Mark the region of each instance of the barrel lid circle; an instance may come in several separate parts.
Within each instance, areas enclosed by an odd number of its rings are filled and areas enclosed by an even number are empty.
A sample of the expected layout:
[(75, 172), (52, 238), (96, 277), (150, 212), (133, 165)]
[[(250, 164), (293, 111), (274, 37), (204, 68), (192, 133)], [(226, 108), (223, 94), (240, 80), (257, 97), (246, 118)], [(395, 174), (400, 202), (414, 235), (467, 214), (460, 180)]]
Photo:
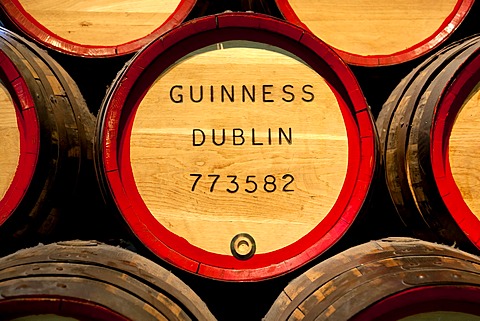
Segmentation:
[[(97, 169), (116, 205), (137, 238), (159, 257), (185, 270), (210, 278), (233, 281), (254, 281), (278, 276), (305, 264), (337, 242), (347, 230), (360, 211), (368, 193), (375, 167), (375, 133), (370, 112), (356, 80), (350, 70), (332, 50), (316, 37), (293, 25), (264, 15), (241, 13), (226, 13), (192, 21), (174, 29), (150, 44), (135, 56), (114, 82), (100, 110), (97, 126)], [(243, 233), (249, 235), (248, 241), (238, 243), (238, 252), (246, 251), (250, 255), (235, 257), (231, 250), (232, 239)]]
[(4, 0), (1, 4), (9, 19), (23, 32), (36, 41), (52, 49), (75, 56), (90, 57), (110, 57), (134, 53), (153, 40), (184, 21), (195, 5), (195, 0), (144, 1), (133, 3), (126, 1), (111, 1), (107, 3), (91, 0), (72, 3), (57, 3), (53, 7), (50, 1)]
[(402, 63), (420, 57), (443, 43), (464, 20), (473, 5), (474, 0), (451, 0), (440, 3), (432, 1), (397, 1), (388, 3), (366, 2), (349, 1), (340, 3), (325, 1), (317, 2), (313, 10), (310, 1), (296, 0), (276, 0), (277, 6), (286, 20), (308, 29), (334, 48), (341, 57), (349, 64), (369, 67), (393, 65)]

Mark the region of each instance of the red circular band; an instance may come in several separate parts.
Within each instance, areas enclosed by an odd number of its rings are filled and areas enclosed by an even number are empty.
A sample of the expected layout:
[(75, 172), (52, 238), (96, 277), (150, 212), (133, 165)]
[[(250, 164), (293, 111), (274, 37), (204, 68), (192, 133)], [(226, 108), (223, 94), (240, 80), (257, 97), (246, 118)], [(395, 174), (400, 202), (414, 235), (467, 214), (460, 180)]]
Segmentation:
[(436, 110), (433, 127), (431, 131), (431, 149), (430, 153), (433, 173), (437, 187), (447, 208), (456, 222), (473, 244), (480, 249), (480, 221), (470, 209), (463, 198), (459, 189), (454, 179), (451, 169), (449, 159), (449, 141), (454, 123), (460, 111), (468, 96), (478, 83), (480, 83), (480, 51), (477, 51), (467, 65), (463, 67), (455, 79), (444, 92)]
[(27, 84), (21, 76), (14, 64), (4, 52), (0, 50), (0, 77), (2, 81), (6, 86), (13, 101), (16, 114), (20, 140), (20, 151), (19, 162), (11, 184), (2, 199), (0, 199), (0, 226), (11, 216), (22, 200), (31, 182), (36, 167), (40, 145), (39, 138), (39, 125), (32, 96), (29, 91)]
[(2, 4), (9, 18), (24, 32), (30, 37), (50, 48), (61, 52), (73, 55), (87, 57), (110, 57), (119, 55), (123, 55), (135, 52), (167, 31), (177, 26), (183, 22), (195, 5), (195, 0), (182, 0), (176, 9), (171, 14), (166, 21), (150, 33), (140, 38), (124, 43), (119, 44), (112, 46), (90, 45), (73, 42), (63, 38), (54, 33), (39, 22), (27, 12), (18, 0), (4, 0)]
[[(348, 63), (354, 65), (366, 66), (370, 67), (392, 65), (402, 63), (416, 58), (430, 51), (444, 42), (463, 21), (473, 4), (474, 0), (459, 0), (453, 10), (434, 33), (422, 41), (408, 48), (391, 54), (381, 55), (361, 55), (336, 49), (337, 53)], [(297, 16), (287, 0), (275, 0), (278, 6), (285, 19), (291, 22), (306, 29), (309, 29)], [(322, 38), (322, 34), (317, 34), (318, 37)]]
[[(269, 278), (285, 273), (306, 263), (323, 252), (338, 241), (350, 226), (360, 210), (367, 195), (376, 165), (376, 156), (374, 126), (364, 98), (353, 74), (335, 53), (317, 38), (292, 25), (270, 17), (250, 14), (222, 14), (193, 21), (171, 31), (160, 39), (152, 43), (137, 56), (119, 79), (105, 109), (101, 139), (103, 170), (118, 208), (137, 237), (158, 256), (183, 269), (211, 278), (234, 281), (251, 281)], [(348, 139), (348, 169), (344, 185), (337, 200), (329, 214), (311, 232), (292, 244), (276, 251), (256, 255), (248, 260), (239, 260), (231, 256), (212, 253), (192, 245), (160, 224), (151, 214), (138, 192), (133, 177), (129, 154), (130, 133), (136, 110), (143, 97), (158, 76), (178, 59), (191, 52), (202, 47), (227, 40), (243, 40), (259, 42), (276, 46), (291, 52), (300, 58), (326, 79), (337, 98), (345, 123)]]

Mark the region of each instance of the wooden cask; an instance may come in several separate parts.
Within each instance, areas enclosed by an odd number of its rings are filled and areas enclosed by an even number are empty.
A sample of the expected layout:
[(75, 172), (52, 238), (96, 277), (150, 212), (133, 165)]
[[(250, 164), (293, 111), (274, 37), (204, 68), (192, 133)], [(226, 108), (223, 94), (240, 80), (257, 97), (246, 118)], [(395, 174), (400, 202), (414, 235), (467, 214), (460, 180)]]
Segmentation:
[(329, 1), (289, 0), (275, 0), (281, 13), (286, 20), (308, 29), (334, 48), (347, 63), (355, 65), (368, 66), (381, 66), (397, 64), (411, 60), (425, 54), (443, 43), (463, 21), (473, 4), (474, 0), (429, 0), (413, 1), (409, 0), (395, 1), (347, 1), (335, 2)]
[(274, 303), (263, 321), (324, 320), (379, 321), (400, 320), (404, 321), (421, 320), (453, 320), (464, 321), (477, 320), (480, 316), (480, 257), (475, 256), (448, 246), (407, 238), (389, 238), (374, 241), (351, 248), (320, 263), (290, 282)]
[(2, 156), (0, 161), (0, 240), (11, 245), (10, 241), (30, 238), (38, 242), (38, 238), (49, 234), (57, 222), (64, 208), (71, 206), (75, 195), (80, 195), (86, 184), (88, 176), (93, 174), (93, 141), (95, 118), (89, 111), (75, 83), (59, 65), (44, 52), (28, 42), (4, 29), (0, 29), (0, 129), (1, 137), (0, 152)]
[(404, 223), (420, 237), (432, 240), (468, 245), (473, 245), (476, 249), (480, 248), (480, 211), (478, 207), (480, 166), (477, 144), (478, 132), (479, 87), (480, 79), (480, 37), (474, 36), (452, 45), (437, 53), (415, 69), (398, 85), (384, 105), (377, 120), (385, 169), (385, 176), (391, 197)]
[(201, 299), (185, 284), (173, 274), (139, 255), (128, 250), (99, 243), (95, 241), (67, 241), (46, 245), (41, 245), (20, 251), (0, 259), (0, 314), (4, 320), (51, 320), (55, 318), (69, 320), (128, 321), (194, 321), (214, 321), (215, 319)]
[(2, 0), (0, 5), (9, 20), (26, 35), (49, 48), (72, 55), (87, 57), (110, 57), (134, 52), (163, 33), (180, 24), (185, 20), (196, 4), (196, 0), (169, 0), (165, 1), (149, 0), (136, 1), (106, 0), (63, 1), (47, 0)]
[(338, 56), (316, 37), (292, 25), (264, 15), (232, 13), (206, 17), (185, 24), (152, 43), (130, 61), (111, 86), (98, 116), (96, 151), (97, 172), (106, 194), (110, 195), (137, 238), (159, 257), (190, 272), (212, 278), (236, 281), (265, 279), (285, 273), (307, 262), (337, 242), (352, 224), (366, 200), (376, 166), (376, 137), (371, 114), (356, 80), (351, 72)]

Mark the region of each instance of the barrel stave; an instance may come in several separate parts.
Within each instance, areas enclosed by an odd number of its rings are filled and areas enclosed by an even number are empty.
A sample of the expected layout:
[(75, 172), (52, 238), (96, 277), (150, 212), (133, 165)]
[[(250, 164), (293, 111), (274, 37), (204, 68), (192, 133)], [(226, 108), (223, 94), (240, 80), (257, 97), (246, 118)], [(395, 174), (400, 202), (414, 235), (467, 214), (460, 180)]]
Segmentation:
[[(478, 37), (470, 37), (459, 42), (452, 44), (428, 59), (408, 75), (396, 88), (384, 106), (377, 121), (377, 126), (381, 126), (381, 142), (387, 185), (394, 204), (404, 223), (419, 237), (434, 241), (442, 241), (456, 242), (468, 247), (472, 244), (452, 217), (451, 210), (446, 208), (443, 196), (438, 189), (437, 184), (441, 179), (433, 172), (432, 161), (433, 140), (432, 132), (436, 125), (436, 111), (444, 95), (457, 78), (460, 71), (467, 66), (476, 54), (478, 46)], [(402, 98), (397, 98), (403, 90)]]
[[(38, 308), (26, 312), (34, 314), (46, 309), (46, 313), (53, 312), (47, 304), (42, 304), (42, 298), (55, 298), (67, 301), (72, 300), (81, 302), (88, 301), (94, 307), (86, 308), (84, 312), (93, 311), (99, 306), (118, 316), (119, 320), (215, 320), (205, 305), (192, 290), (170, 272), (137, 254), (127, 250), (93, 241), (68, 241), (21, 250), (0, 260), (0, 288), (5, 297), (0, 300), (0, 312), (12, 312), (14, 300), (28, 304), (38, 304)], [(64, 313), (71, 311), (66, 309)]]
[[(265, 317), (264, 321), (275, 320), (326, 320), (330, 319), (349, 320), (370, 320), (378, 311), (374, 309), (375, 305), (399, 294), (411, 295), (411, 290), (422, 289), (427, 291), (431, 288), (441, 291), (444, 286), (448, 289), (454, 289), (465, 295), (479, 290), (479, 282), (478, 257), (451, 247), (408, 238), (388, 238), (359, 245), (338, 254), (318, 264), (289, 283)], [(393, 309), (387, 305), (383, 313), (391, 313), (390, 318), (397, 318), (402, 312), (397, 311), (393, 315)], [(472, 297), (467, 305), (470, 310), (477, 298)], [(403, 313), (408, 314), (409, 310), (405, 308)], [(450, 298), (450, 302), (454, 302), (456, 298)], [(447, 302), (446, 308), (452, 304)]]
[[(3, 210), (6, 217), (1, 227), (1, 238), (22, 243), (49, 237), (61, 219), (61, 213), (67, 208), (73, 209), (72, 203), (75, 197), (82, 199), (93, 185), (92, 147), (95, 118), (88, 110), (80, 92), (73, 81), (52, 58), (32, 44), (2, 28), (2, 51), (4, 55), (2, 79), (13, 99), (17, 112), (18, 128), (20, 135), (20, 162), (15, 175), (20, 180), (11, 187), (12, 192), (5, 197)], [(26, 162), (31, 164), (22, 165)]]

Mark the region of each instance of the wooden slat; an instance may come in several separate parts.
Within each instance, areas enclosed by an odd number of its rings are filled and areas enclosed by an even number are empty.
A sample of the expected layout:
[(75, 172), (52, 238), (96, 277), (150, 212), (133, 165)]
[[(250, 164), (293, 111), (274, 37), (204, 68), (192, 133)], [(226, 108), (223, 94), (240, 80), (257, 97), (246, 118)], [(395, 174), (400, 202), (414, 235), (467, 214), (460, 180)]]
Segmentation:
[[(23, 301), (24, 307), (30, 303), (35, 304), (43, 298), (54, 297), (58, 299), (88, 301), (90, 305), (102, 307), (131, 320), (168, 320), (189, 321), (193, 320), (204, 321), (214, 321), (215, 319), (197, 295), (179, 279), (168, 271), (135, 253), (121, 248), (88, 241), (68, 241), (46, 246), (42, 245), (19, 251), (0, 260), (0, 295), (0, 310), (10, 312), (7, 304), (14, 304), (13, 300)], [(33, 315), (36, 310), (29, 310)]]
[[(43, 237), (52, 233), (61, 213), (78, 206), (75, 202), (75, 197), (82, 198), (96, 183), (93, 178), (92, 151), (93, 130), (95, 119), (88, 109), (75, 83), (68, 75), (48, 54), (19, 36), (2, 29), (0, 33), (2, 45), (2, 81), (16, 105), (17, 129), (20, 139), (19, 145), (18, 170), (6, 198), (1, 204), (2, 208), (0, 217), (1, 227), (0, 239), (12, 242), (12, 250), (17, 242), (28, 242), (34, 239), (35, 244)], [(9, 107), (5, 103), (2, 108)], [(81, 219), (85, 219), (84, 212)]]
[[(464, 293), (470, 293), (469, 290), (480, 291), (480, 258), (451, 247), (408, 238), (390, 238), (382, 240), (369, 242), (346, 250), (318, 264), (292, 281), (280, 295), (263, 320), (267, 321), (298, 320), (308, 321), (317, 320), (356, 320), (357, 315), (369, 307), (371, 312), (378, 313), (373, 308), (378, 303), (404, 293), (408, 298), (410, 289), (419, 290), (423, 287), (438, 286), (438, 291), (444, 291), (441, 286), (464, 286)], [(365, 318), (358, 320), (366, 320), (372, 315), (367, 313)], [(384, 313), (391, 313), (386, 305)], [(469, 306), (475, 305), (472, 300)], [(396, 312), (392, 317), (400, 315)], [(461, 294), (463, 288), (458, 288)]]
[[(471, 37), (451, 45), (428, 59), (410, 73), (397, 87), (384, 105), (377, 121), (379, 129), (388, 189), (397, 210), (405, 224), (418, 236), (433, 241), (442, 239), (451, 242), (455, 241), (468, 246), (470, 242), (454, 221), (451, 213), (445, 208), (443, 199), (434, 186), (443, 179), (444, 173), (439, 173), (437, 178), (433, 179), (431, 160), (432, 160), (431, 136), (430, 132), (434, 126), (436, 107), (442, 96), (460, 68), (475, 55), (479, 45), (477, 37)], [(470, 240), (475, 242), (475, 237)]]

